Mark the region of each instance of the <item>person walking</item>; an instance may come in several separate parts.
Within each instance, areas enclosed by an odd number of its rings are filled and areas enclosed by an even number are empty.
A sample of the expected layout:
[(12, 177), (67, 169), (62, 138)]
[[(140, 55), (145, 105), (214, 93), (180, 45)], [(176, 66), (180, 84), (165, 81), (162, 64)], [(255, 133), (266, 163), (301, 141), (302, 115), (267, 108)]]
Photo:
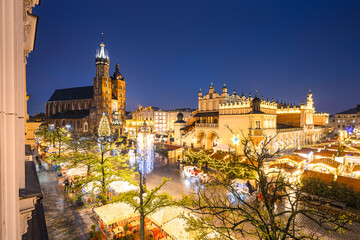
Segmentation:
[(67, 177), (64, 182), (64, 191), (66, 192), (69, 188), (69, 180)]

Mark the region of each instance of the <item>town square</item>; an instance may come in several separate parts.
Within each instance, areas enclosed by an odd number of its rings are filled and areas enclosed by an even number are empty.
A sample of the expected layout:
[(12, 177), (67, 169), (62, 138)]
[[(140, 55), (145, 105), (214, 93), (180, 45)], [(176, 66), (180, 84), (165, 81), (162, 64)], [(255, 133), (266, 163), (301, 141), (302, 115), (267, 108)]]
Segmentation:
[(360, 1), (242, 1), (142, 1), (83, 1), (61, 2), (46, 0), (0, 0), (0, 207), (0, 239), (44, 240), (83, 239), (161, 240), (264, 239), (270, 240), (301, 239), (360, 239), (360, 73), (358, 65), (360, 61)]

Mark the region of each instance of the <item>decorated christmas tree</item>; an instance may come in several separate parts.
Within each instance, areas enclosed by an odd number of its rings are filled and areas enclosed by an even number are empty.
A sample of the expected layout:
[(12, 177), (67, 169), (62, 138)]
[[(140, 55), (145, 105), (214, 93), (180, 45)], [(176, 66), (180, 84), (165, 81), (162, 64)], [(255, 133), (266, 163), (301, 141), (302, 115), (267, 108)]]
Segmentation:
[(110, 136), (111, 132), (108, 119), (105, 115), (104, 113), (103, 116), (102, 116), (98, 130), (98, 133), (100, 137), (103, 137)]

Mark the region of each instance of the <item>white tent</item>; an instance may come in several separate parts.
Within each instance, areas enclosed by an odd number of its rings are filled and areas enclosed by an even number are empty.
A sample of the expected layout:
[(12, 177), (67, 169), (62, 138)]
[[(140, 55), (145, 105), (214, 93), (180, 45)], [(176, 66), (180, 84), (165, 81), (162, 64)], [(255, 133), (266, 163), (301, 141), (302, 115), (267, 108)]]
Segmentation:
[(162, 226), (162, 229), (175, 239), (178, 240), (190, 240), (197, 239), (197, 235), (196, 232), (192, 231), (188, 232), (187, 230), (186, 232), (187, 225), (186, 220), (185, 220), (182, 218), (176, 218), (168, 222)]
[(82, 189), (82, 193), (84, 194), (88, 194), (99, 195), (100, 193), (100, 188), (97, 186), (100, 186), (100, 182), (96, 181), (97, 182), (90, 182), (85, 185), (84, 186)]
[(113, 181), (115, 182), (111, 182), (109, 186), (111, 190), (112, 190), (117, 194), (118, 194), (130, 191), (134, 191), (138, 189), (135, 185), (128, 183), (130, 182), (124, 181)]
[(186, 228), (188, 227), (185, 219), (181, 218), (181, 216), (187, 214), (191, 214), (183, 208), (177, 207), (166, 207), (148, 216), (149, 219), (156, 224), (161, 227), (164, 231), (175, 239), (180, 240), (189, 240), (196, 239), (197, 234), (193, 231), (187, 233)]
[(134, 208), (128, 204), (120, 202), (116, 203), (110, 204), (108, 204), (94, 209), (95, 212), (104, 223), (108, 226), (116, 222), (120, 221), (139, 215), (139, 213), (135, 212)]
[(67, 170), (66, 174), (68, 177), (79, 176), (83, 176), (87, 174), (87, 167), (78, 167), (76, 168), (72, 168)]
[(148, 216), (149, 219), (156, 224), (161, 227), (161, 226), (174, 219), (179, 217), (184, 213), (185, 213), (184, 209), (183, 209), (179, 207), (165, 207), (149, 215)]

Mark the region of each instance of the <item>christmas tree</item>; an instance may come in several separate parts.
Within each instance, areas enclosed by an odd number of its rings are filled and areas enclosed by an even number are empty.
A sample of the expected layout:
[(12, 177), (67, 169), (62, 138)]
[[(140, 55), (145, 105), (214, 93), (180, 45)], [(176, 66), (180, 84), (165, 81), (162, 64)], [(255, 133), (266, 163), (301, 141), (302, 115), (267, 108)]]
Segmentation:
[(98, 133), (100, 137), (110, 136), (111, 132), (108, 119), (107, 118), (104, 113), (103, 116), (102, 116), (98, 130)]

